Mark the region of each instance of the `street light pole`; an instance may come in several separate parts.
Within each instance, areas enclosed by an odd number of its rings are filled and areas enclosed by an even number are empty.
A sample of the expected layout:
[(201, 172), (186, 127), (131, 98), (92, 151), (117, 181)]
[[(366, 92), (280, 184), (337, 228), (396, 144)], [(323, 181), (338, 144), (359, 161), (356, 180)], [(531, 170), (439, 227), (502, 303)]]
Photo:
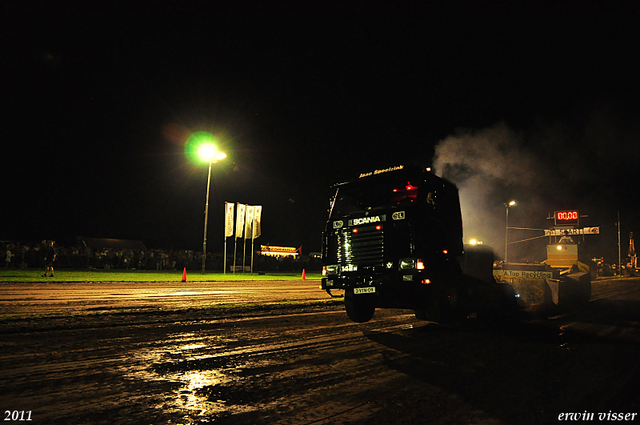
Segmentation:
[(202, 274), (205, 274), (206, 263), (207, 243), (207, 235), (208, 217), (210, 186), (211, 178), (211, 174), (213, 161), (209, 161), (209, 166), (206, 195), (205, 210), (204, 233), (203, 242), (202, 265)]
[(508, 261), (508, 241), (509, 221), (508, 223), (509, 217), (509, 208), (516, 205), (516, 202), (512, 200), (508, 203), (504, 204), (506, 212), (506, 216), (505, 235), (505, 248), (504, 263), (506, 264)]
[(226, 158), (226, 154), (219, 152), (213, 144), (205, 141), (204, 143), (200, 144), (197, 150), (201, 160), (209, 163), (206, 198), (205, 203), (205, 211), (204, 232), (203, 241), (202, 264), (202, 274), (205, 274), (206, 266), (207, 244), (208, 215), (209, 207), (209, 201), (212, 167), (213, 163), (215, 163), (219, 160)]

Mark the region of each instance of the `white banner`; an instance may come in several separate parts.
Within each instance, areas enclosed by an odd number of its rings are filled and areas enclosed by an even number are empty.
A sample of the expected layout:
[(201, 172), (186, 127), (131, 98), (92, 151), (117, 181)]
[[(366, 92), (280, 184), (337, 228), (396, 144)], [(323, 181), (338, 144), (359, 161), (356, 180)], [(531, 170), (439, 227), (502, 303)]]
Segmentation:
[(245, 216), (245, 210), (246, 206), (247, 205), (238, 203), (237, 205), (236, 224), (236, 236), (235, 234), (236, 239), (238, 238), (242, 238), (243, 236)]
[(246, 208), (246, 217), (244, 229), (245, 234), (245, 238), (247, 239), (251, 238), (254, 213), (254, 206), (247, 205)]
[(572, 229), (564, 229), (560, 228), (546, 229), (545, 232), (545, 236), (563, 236), (566, 231), (569, 236), (576, 235), (596, 235), (600, 234), (599, 227), (584, 227), (586, 228)]
[(225, 237), (233, 236), (234, 232), (233, 226), (234, 224), (234, 203), (226, 202), (225, 200)]
[(257, 204), (254, 208), (252, 232), (252, 236), (254, 239), (259, 237), (261, 234), (261, 218), (262, 206)]

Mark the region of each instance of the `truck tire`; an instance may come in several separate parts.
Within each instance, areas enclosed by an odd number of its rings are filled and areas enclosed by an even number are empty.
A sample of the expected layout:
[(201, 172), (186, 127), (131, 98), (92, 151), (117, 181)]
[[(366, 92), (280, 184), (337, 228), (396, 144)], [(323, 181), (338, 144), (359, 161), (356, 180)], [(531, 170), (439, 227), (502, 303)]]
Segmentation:
[(515, 323), (521, 320), (522, 316), (522, 311), (515, 296), (515, 292), (511, 286), (507, 284), (491, 283), (489, 284), (475, 280), (475, 285), (472, 290), (475, 302), (474, 309), (478, 319), (484, 322), (494, 324), (508, 324)]
[(353, 321), (359, 323), (368, 322), (373, 316), (375, 312), (375, 308), (371, 297), (366, 295), (354, 296), (353, 293), (345, 293), (345, 307), (348, 317)]
[(463, 307), (460, 298), (461, 283), (463, 276), (459, 265), (455, 260), (447, 263), (441, 271), (433, 288), (425, 309), (414, 310), (416, 317), (420, 320), (425, 320), (432, 321), (444, 324), (451, 323), (459, 319), (463, 316)]
[(418, 320), (423, 320), (436, 322), (444, 324), (451, 323), (458, 319), (460, 316), (460, 303), (458, 297), (457, 290), (452, 286), (439, 288), (436, 295), (429, 303), (428, 308), (414, 310), (415, 315)]

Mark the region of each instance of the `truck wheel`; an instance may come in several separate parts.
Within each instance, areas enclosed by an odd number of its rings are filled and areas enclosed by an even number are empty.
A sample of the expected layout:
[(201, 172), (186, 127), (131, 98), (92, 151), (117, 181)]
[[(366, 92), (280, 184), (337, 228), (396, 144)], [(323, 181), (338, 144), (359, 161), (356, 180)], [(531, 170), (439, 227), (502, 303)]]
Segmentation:
[(458, 299), (458, 293), (454, 287), (447, 287), (438, 289), (437, 295), (429, 304), (427, 311), (428, 320), (440, 323), (450, 323), (456, 320), (460, 314), (460, 302)]
[(487, 283), (476, 281), (473, 291), (473, 297), (475, 301), (475, 309), (478, 319), (484, 322), (495, 324), (506, 324), (518, 322), (522, 317), (522, 311), (516, 300), (515, 292), (509, 284)]
[(453, 322), (460, 317), (460, 305), (456, 289), (452, 287), (440, 288), (436, 297), (430, 301), (427, 308), (414, 310), (415, 315), (418, 320), (432, 321), (445, 324)]
[(348, 316), (352, 321), (360, 323), (368, 322), (374, 316), (375, 308), (371, 299), (371, 298), (365, 295), (355, 296), (352, 294), (345, 294), (345, 308)]
[(463, 317), (463, 307), (459, 295), (459, 290), (464, 294), (465, 290), (462, 284), (462, 274), (459, 265), (455, 262), (449, 262), (440, 273), (438, 277), (438, 283), (433, 287), (425, 309), (414, 310), (417, 319), (432, 321), (445, 324), (453, 322)]

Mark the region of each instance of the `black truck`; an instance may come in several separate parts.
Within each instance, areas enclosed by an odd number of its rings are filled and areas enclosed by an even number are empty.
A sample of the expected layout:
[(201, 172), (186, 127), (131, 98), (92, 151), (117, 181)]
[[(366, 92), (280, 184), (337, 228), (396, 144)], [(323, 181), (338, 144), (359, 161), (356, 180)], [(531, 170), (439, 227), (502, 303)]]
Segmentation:
[(486, 300), (496, 301), (497, 285), (492, 276), (493, 250), (479, 250), (465, 254), (462, 237), (463, 228), (457, 187), (426, 169), (401, 165), (361, 174), (357, 180), (334, 185), (335, 192), (331, 200), (329, 216), (323, 235), (322, 259), (323, 263), (322, 287), (332, 296), (343, 289), (346, 312), (354, 322), (367, 322), (372, 318), (376, 308), (404, 308), (414, 310), (417, 318), (441, 322), (448, 322), (493, 303)]

